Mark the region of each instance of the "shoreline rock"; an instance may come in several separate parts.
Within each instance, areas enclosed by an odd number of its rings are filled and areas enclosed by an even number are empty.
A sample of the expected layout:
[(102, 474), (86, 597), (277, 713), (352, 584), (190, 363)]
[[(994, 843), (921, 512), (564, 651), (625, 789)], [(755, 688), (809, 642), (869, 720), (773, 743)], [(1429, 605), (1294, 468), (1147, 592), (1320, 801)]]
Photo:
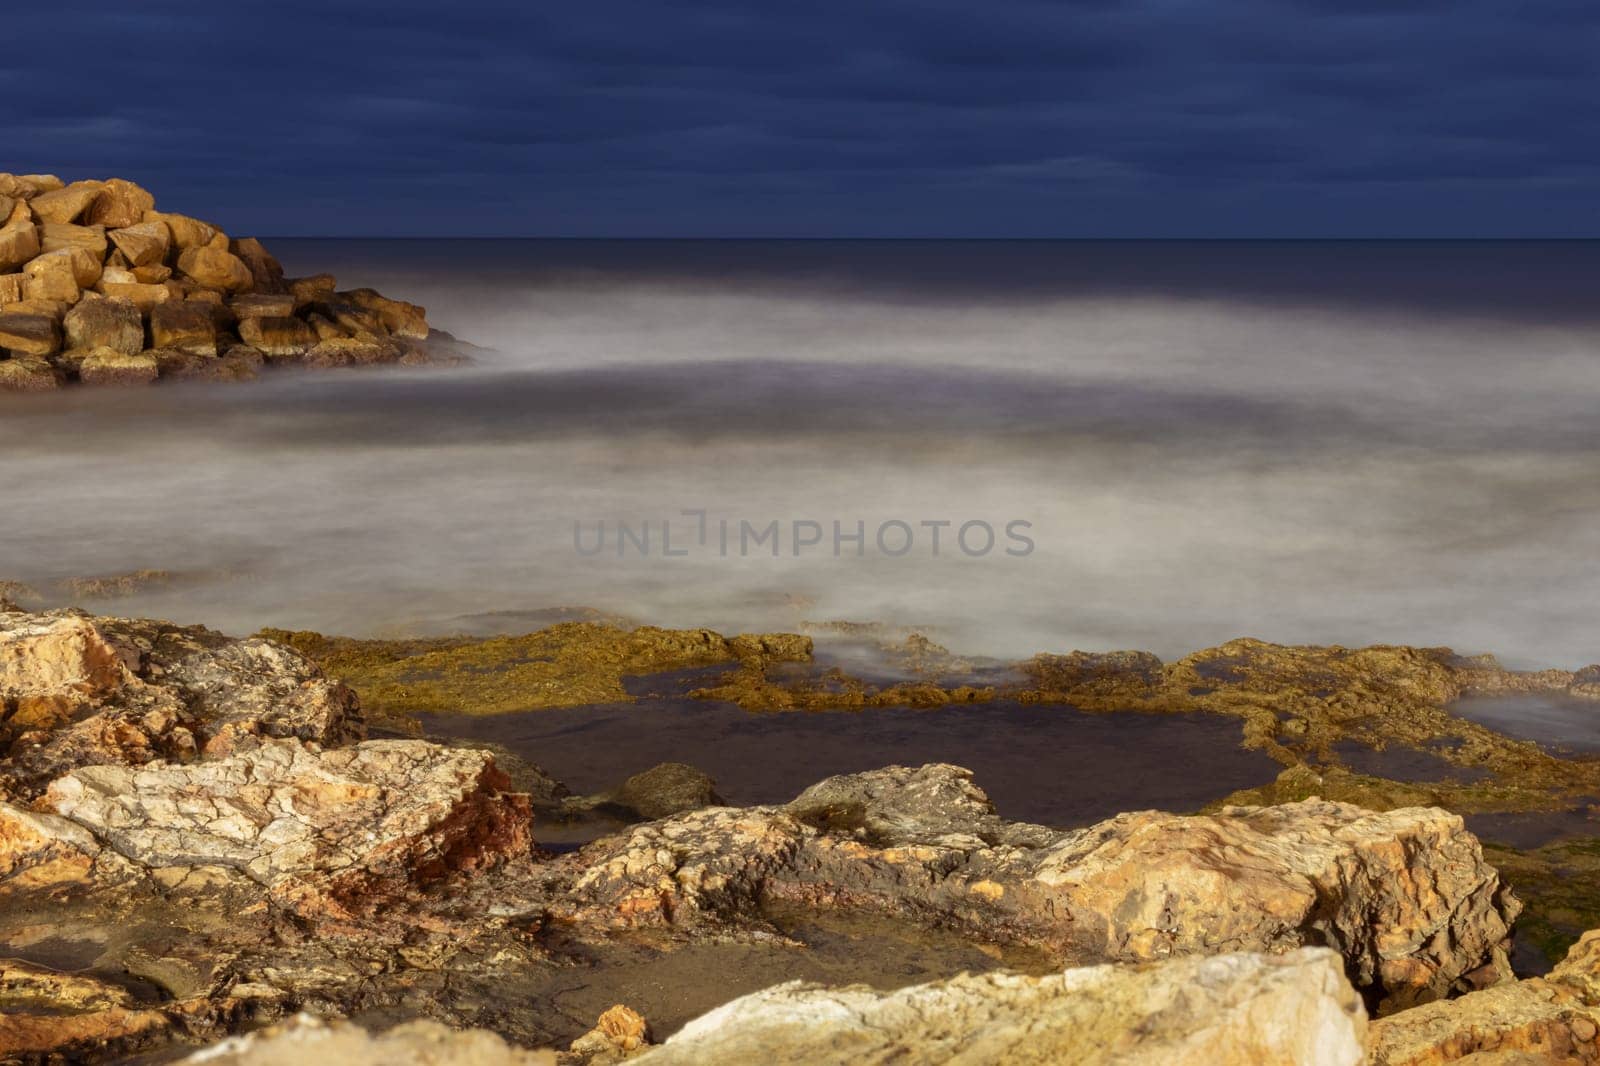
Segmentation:
[(211, 223), (156, 209), (153, 194), (120, 178), (63, 183), (52, 175), (0, 175), (0, 391), (39, 392), (74, 383), (127, 387), (171, 379), (250, 381), (264, 364), (328, 367), (463, 361), (464, 345), (429, 328), (424, 308), (362, 288), (339, 290), (332, 275), (290, 279), (264, 245), (254, 238), (231, 238)]

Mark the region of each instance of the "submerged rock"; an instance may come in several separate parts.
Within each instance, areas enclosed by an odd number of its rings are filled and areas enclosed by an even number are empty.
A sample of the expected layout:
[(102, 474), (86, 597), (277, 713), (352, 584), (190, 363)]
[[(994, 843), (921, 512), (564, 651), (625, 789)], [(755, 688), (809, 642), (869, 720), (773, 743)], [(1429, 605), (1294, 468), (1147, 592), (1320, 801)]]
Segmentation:
[(873, 908), (963, 929), (983, 940), (1034, 944), (1068, 961), (1144, 961), (1176, 955), (1285, 950), (1314, 943), (1334, 947), (1344, 956), (1351, 979), (1387, 1011), (1506, 978), (1510, 924), (1519, 908), (1457, 816), (1435, 808), (1378, 812), (1316, 800), (1270, 808), (1229, 808), (1209, 817), (1133, 812), (1082, 830), (1064, 832), (1002, 820), (962, 768), (934, 764), (916, 769), (898, 767), (822, 782), (787, 807), (713, 808), (639, 826), (590, 846), (572, 860), (579, 868), (571, 889), (552, 906), (565, 920), (589, 927), (657, 927), (691, 934), (760, 926), (762, 904), (780, 900), (822, 907)]
[(1173, 960), (1146, 967), (1096, 966), (1040, 978), (1002, 973), (957, 978), (884, 993), (860, 985), (836, 989), (794, 982), (739, 999), (694, 1021), (662, 1045), (633, 1060), (643, 1066), (738, 1066), (758, 1062), (778, 1066), (854, 1066), (859, 1063), (973, 1063), (1184, 1066), (1255, 1066), (1262, 1063), (1349, 1066), (1362, 1062), (1366, 1016), (1360, 1000), (1342, 974), (1338, 957), (1330, 951), (1306, 948), (1283, 956), (1232, 954), (1213, 958)]

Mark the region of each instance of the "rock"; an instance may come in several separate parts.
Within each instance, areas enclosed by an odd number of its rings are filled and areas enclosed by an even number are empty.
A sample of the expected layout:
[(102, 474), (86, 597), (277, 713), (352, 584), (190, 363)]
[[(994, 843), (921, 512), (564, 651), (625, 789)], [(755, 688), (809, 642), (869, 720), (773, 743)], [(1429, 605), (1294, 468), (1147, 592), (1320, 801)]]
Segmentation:
[(38, 226), (30, 222), (10, 223), (0, 229), (0, 272), (15, 270), (38, 255), (41, 250)]
[(171, 236), (166, 224), (158, 220), (134, 224), (111, 230), (108, 237), (124, 257), (130, 267), (139, 267), (162, 263), (166, 257), (171, 243)]
[(228, 292), (247, 292), (254, 283), (253, 275), (246, 264), (227, 250), (225, 237), (219, 234), (208, 245), (186, 248), (180, 255), (177, 262), (178, 270), (202, 287)]
[(39, 225), (41, 251), (48, 252), (63, 249), (81, 249), (93, 259), (96, 278), (106, 255), (108, 245), (105, 227), (46, 222)]
[(0, 391), (13, 392), (36, 392), (53, 391), (61, 386), (60, 376), (48, 361), (35, 357), (19, 357), (0, 361)]
[(283, 1024), (223, 1042), (181, 1061), (194, 1066), (298, 1066), (313, 1062), (342, 1066), (556, 1066), (555, 1053), (513, 1048), (495, 1033), (479, 1029), (458, 1031), (430, 1021), (412, 1021), (375, 1035), (347, 1022), (324, 1022), (303, 1013)]
[(124, 386), (143, 385), (155, 382), (159, 375), (158, 365), (154, 357), (146, 353), (128, 354), (108, 348), (99, 348), (91, 351), (79, 364), (78, 373), (80, 380), (86, 384)]
[(170, 301), (155, 306), (150, 312), (149, 323), (151, 345), (156, 348), (173, 348), (196, 355), (213, 356), (217, 354), (216, 326), (207, 307), (195, 303)]
[(1577, 992), (1552, 981), (1534, 979), (1492, 987), (1454, 1000), (1426, 1004), (1373, 1023), (1369, 1039), (1371, 1066), (1439, 1066), (1487, 1053), (1533, 1055), (1533, 1063), (1600, 1062), (1600, 1048), (1594, 1040), (1600, 1029), (1600, 1008), (1586, 1002)]
[(0, 274), (0, 311), (7, 310), (6, 305), (23, 301), (25, 275), (21, 273), (12, 274)]
[(286, 318), (293, 317), (295, 306), (295, 298), (289, 294), (254, 292), (234, 297), (228, 302), (228, 306), (238, 320), (251, 318)]
[(0, 193), (23, 200), (29, 200), (42, 193), (60, 189), (64, 184), (61, 179), (53, 175), (14, 175), (0, 172)]
[(637, 1057), (650, 1047), (648, 1024), (643, 1016), (624, 1005), (616, 1004), (599, 1015), (596, 1027), (573, 1041), (564, 1059), (588, 1066), (609, 1066)]
[(131, 227), (141, 222), (147, 212), (153, 211), (155, 203), (153, 195), (134, 183), (118, 178), (105, 180), (98, 196), (89, 208), (87, 219), (90, 224), (99, 224), (111, 228)]
[(149, 314), (155, 307), (172, 299), (172, 292), (166, 285), (110, 281), (103, 278), (97, 288), (103, 295), (125, 299), (134, 304), (143, 314)]
[(38, 194), (29, 200), (29, 205), (35, 215), (41, 222), (54, 223), (71, 223), (77, 221), (98, 198), (104, 186), (100, 181), (78, 181), (59, 189)]
[(74, 303), (80, 298), (80, 288), (77, 281), (79, 269), (72, 252), (66, 248), (38, 255), (24, 267), (24, 295), (29, 300), (51, 300)]
[(143, 217), (143, 222), (161, 222), (167, 227), (171, 237), (172, 246), (181, 250), (209, 246), (219, 232), (217, 228), (206, 222), (181, 214), (153, 211), (147, 211)]
[(1362, 1063), (1366, 1018), (1360, 999), (1342, 975), (1336, 953), (1308, 947), (1282, 956), (1239, 954), (1172, 960), (1144, 967), (1096, 966), (1038, 978), (1006, 973), (968, 975), (884, 993), (861, 985), (835, 989), (793, 981), (737, 1000), (696, 1019), (662, 1045), (635, 1059), (641, 1066), (732, 1066), (758, 1062), (775, 1066), (855, 1066), (860, 1063), (979, 1063), (1147, 1066), (1254, 1066), (1265, 1063), (1348, 1066)]
[(417, 305), (387, 298), (368, 287), (338, 294), (345, 301), (376, 315), (388, 334), (415, 339), (426, 339), (430, 331), (425, 316), (425, 309)]
[(240, 320), (239, 333), (241, 340), (263, 353), (271, 359), (304, 355), (316, 343), (313, 333), (305, 323), (293, 317), (261, 317)]
[(501, 791), (508, 784), (487, 753), (445, 748), (419, 741), (373, 741), (322, 753), (298, 740), (265, 740), (232, 755), (187, 765), (89, 766), (52, 781), (39, 805), (78, 824), (130, 862), (150, 870), (217, 868), (230, 870), (268, 889), (276, 900), (309, 917), (370, 912), (406, 886), (484, 867), (532, 847), (528, 798)]
[(288, 283), (291, 293), (295, 299), (297, 307), (314, 302), (325, 300), (332, 297), (336, 290), (337, 282), (333, 275), (325, 273), (302, 278), (290, 279)]
[(86, 296), (66, 313), (62, 323), (66, 347), (70, 349), (108, 348), (124, 355), (136, 355), (144, 349), (145, 329), (139, 309), (127, 299), (97, 296)]
[(171, 268), (163, 264), (153, 264), (145, 266), (135, 267), (130, 272), (135, 282), (146, 284), (161, 284), (171, 279), (173, 272)]
[(1351, 979), (1387, 1011), (1493, 982), (1509, 972), (1506, 954), (1511, 921), (1519, 909), (1459, 817), (1437, 809), (1409, 808), (1379, 814), (1350, 805), (1311, 800), (1274, 807), (1227, 807), (1216, 815), (1185, 817), (1155, 812), (1128, 813), (1085, 829), (1063, 832), (1001, 820), (964, 769), (932, 764), (918, 769), (899, 767), (826, 780), (786, 807), (712, 808), (634, 827), (585, 849), (577, 879), (558, 909), (571, 920), (596, 927), (650, 926), (682, 932), (763, 927), (757, 913), (765, 902), (871, 908), (964, 928), (989, 941), (1031, 944), (1070, 962), (1145, 961), (1169, 956), (1329, 945), (1342, 952)]
[(376, 365), (395, 362), (402, 356), (401, 350), (393, 344), (377, 339), (359, 339), (351, 337), (337, 337), (332, 339), (318, 341), (305, 351), (301, 361), (306, 365), (321, 368), (329, 368)]
[(234, 255), (246, 264), (252, 274), (254, 291), (265, 293), (287, 293), (288, 289), (281, 265), (257, 239), (250, 238), (232, 240), (230, 249)]
[(60, 349), (61, 334), (56, 320), (46, 315), (6, 312), (0, 314), (0, 347), (15, 354), (38, 356), (51, 356)]
[(646, 819), (657, 819), (714, 805), (723, 805), (725, 801), (716, 793), (713, 780), (702, 771), (682, 763), (663, 763), (627, 779), (616, 793), (615, 801), (630, 808)]

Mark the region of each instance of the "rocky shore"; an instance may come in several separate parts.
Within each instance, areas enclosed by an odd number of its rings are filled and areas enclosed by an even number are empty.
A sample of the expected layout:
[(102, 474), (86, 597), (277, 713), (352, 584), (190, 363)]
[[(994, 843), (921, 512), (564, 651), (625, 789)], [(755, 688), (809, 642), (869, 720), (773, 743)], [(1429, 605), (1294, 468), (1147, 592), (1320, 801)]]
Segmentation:
[[(233, 1038), (204, 1052), (203, 1062), (713, 1063), (991, 1062), (1382, 1063), (1600, 1061), (1600, 936), (1585, 937), (1549, 975), (1517, 981), (1508, 958), (1522, 903), (1459, 816), (1433, 805), (1369, 806), (1322, 797), (1218, 806), (1202, 814), (1138, 811), (1070, 830), (1004, 820), (968, 771), (945, 764), (889, 767), (823, 779), (786, 803), (732, 808), (686, 766), (637, 775), (602, 799), (630, 825), (576, 849), (541, 846), (540, 821), (575, 800), (534, 766), (503, 766), (492, 752), (414, 737), (372, 737), (360, 696), (285, 642), (229, 638), (199, 627), (0, 606), (0, 1062), (99, 1061)], [(810, 656), (805, 639), (618, 630), (557, 641), (545, 667), (608, 692), (602, 678), (667, 662), (767, 671)], [(820, 962), (844, 980), (792, 981)], [(1385, 674), (1400, 691), (1413, 687), (1411, 667)]]
[(269, 365), (333, 367), (391, 364), (415, 365), (460, 357), (451, 338), (431, 330), (422, 307), (363, 288), (340, 290), (332, 274), (290, 279), (260, 240), (231, 237), (214, 224), (156, 208), (154, 195), (126, 179), (64, 181), (52, 175), (0, 175), (0, 391), (47, 391), (65, 384), (134, 385), (174, 379), (249, 380)]

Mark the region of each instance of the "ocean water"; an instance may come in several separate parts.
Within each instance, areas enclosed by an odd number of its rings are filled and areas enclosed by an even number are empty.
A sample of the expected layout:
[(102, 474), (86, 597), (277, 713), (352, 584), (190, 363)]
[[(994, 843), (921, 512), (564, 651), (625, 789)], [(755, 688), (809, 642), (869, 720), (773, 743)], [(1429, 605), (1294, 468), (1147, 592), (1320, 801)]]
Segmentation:
[(0, 398), (0, 576), (45, 589), (64, 578), (158, 567), (182, 579), (96, 608), (160, 614), (243, 633), (268, 624), (366, 635), (512, 627), (555, 607), (586, 607), (646, 622), (751, 631), (846, 619), (915, 628), (965, 653), (1017, 657), (1043, 650), (1145, 648), (1167, 657), (1243, 635), (1287, 642), (1403, 642), (1499, 653), (1510, 665), (1577, 666), (1600, 659), (1594, 604), (1600, 591), (1600, 245), (1587, 243), (1139, 242), (686, 242), (269, 240), (293, 274), (322, 271), (427, 305), (434, 325), (490, 350), (471, 368), (274, 374), (258, 384)]

